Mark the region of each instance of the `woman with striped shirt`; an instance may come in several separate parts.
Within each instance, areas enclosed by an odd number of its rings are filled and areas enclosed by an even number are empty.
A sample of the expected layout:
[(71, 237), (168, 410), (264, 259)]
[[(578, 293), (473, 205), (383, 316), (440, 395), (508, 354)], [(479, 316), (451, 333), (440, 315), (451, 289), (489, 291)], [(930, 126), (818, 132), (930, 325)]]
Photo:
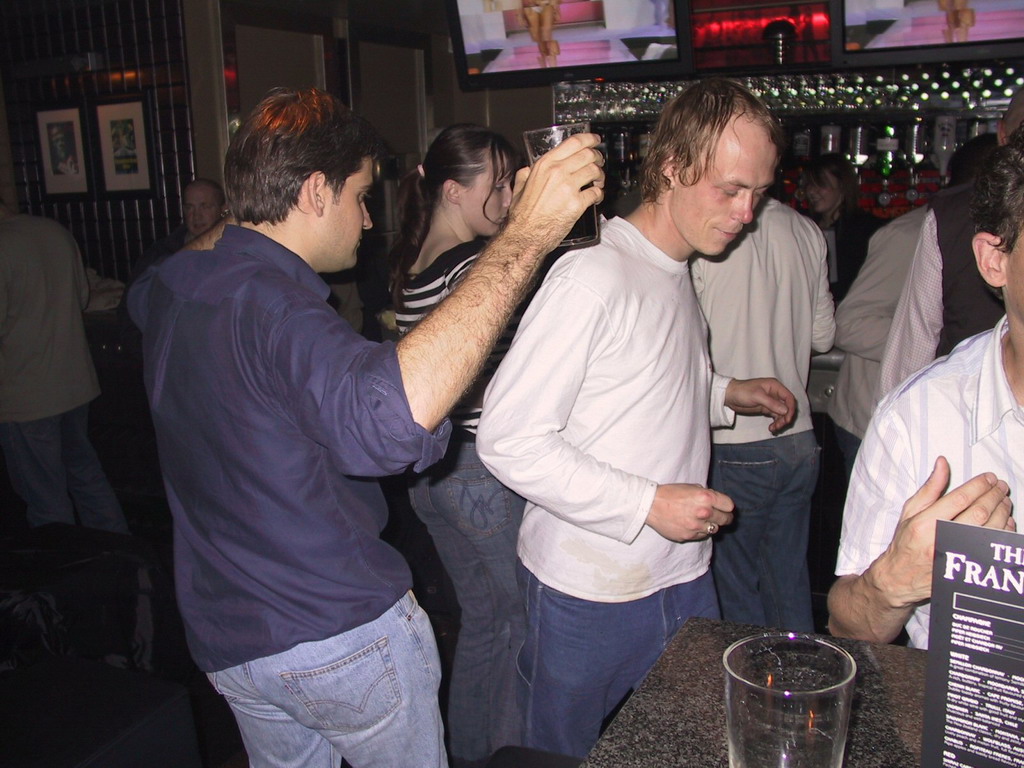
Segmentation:
[[(455, 766), (483, 765), (492, 752), (503, 745), (519, 743), (521, 722), (515, 694), (515, 657), (523, 641), (525, 614), (515, 580), (516, 543), (525, 501), (497, 481), (480, 462), (474, 445), (483, 391), (508, 345), (515, 329), (508, 329), (491, 355), (479, 379), (452, 413), (453, 435), (445, 458), (426, 472), (413, 478), (409, 494), (415, 511), (428, 528), (455, 589), (462, 610), (448, 702), (450, 750)], [(519, 155), (505, 138), (483, 127), (459, 123), (443, 130), (430, 146), (422, 164), (404, 179), (400, 188), (401, 232), (391, 255), (390, 275), (398, 329), (404, 334), (452, 291), (472, 266), (488, 238), (497, 232), (510, 206), (512, 176), (521, 164)]]

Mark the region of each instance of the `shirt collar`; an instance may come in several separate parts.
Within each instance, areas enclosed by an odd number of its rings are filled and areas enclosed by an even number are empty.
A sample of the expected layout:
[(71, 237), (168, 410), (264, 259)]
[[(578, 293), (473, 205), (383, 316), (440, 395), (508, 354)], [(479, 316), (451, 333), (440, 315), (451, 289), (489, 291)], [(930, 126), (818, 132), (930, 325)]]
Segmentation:
[(1008, 415), (1024, 420), (1024, 412), (1017, 403), (1009, 384), (1004, 366), (1001, 341), (1008, 330), (1006, 315), (1004, 316), (991, 332), (988, 344), (983, 357), (978, 383), (972, 428), (972, 444), (994, 432)]
[(688, 260), (679, 261), (672, 258), (653, 243), (632, 223), (623, 217), (616, 217), (610, 220), (602, 220), (602, 239), (606, 232), (612, 236), (607, 239), (612, 242), (615, 232), (619, 232), (631, 242), (633, 254), (653, 264), (664, 271), (679, 275), (689, 273), (689, 264)]
[(255, 230), (233, 225), (227, 225), (222, 236), (215, 246), (215, 250), (225, 246), (230, 252), (243, 252), (257, 259), (272, 264), (296, 282), (308, 288), (326, 300), (330, 294), (330, 289), (326, 282), (315, 272), (311, 266), (295, 253), (271, 238)]

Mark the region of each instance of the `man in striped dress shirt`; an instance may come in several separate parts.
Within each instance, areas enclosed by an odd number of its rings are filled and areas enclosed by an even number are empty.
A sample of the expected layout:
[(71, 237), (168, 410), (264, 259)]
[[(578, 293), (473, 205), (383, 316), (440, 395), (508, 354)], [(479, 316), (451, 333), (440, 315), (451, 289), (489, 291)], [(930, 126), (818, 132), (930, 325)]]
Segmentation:
[(1024, 236), (1024, 130), (1018, 130), (1007, 145), (995, 150), (977, 176), (971, 211), (976, 233), (972, 241), (978, 269), (987, 283), (1002, 294), (1007, 314), (991, 329), (963, 341), (951, 354), (912, 376), (882, 401), (869, 426), (851, 478), (836, 573), (840, 577), (829, 594), (831, 633), (878, 642), (890, 642), (906, 627), (912, 647), (928, 646), (929, 606), (936, 520), (950, 520), (1002, 530), (1016, 530), (1010, 497), (1024, 487)]

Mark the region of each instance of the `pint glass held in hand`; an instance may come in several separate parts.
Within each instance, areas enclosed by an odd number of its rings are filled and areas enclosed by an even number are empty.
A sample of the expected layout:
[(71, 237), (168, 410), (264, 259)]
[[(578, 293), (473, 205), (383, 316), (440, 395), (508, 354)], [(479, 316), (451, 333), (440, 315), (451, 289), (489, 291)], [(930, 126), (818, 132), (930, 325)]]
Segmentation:
[(829, 642), (806, 635), (787, 633), (756, 635), (733, 643), (723, 655), (726, 677), (726, 716), (730, 768), (840, 768), (843, 760), (856, 668), (856, 663), (850, 654)]
[[(531, 165), (542, 155), (557, 146), (572, 135), (590, 132), (590, 124), (585, 122), (546, 127), (523, 132), (524, 141), (528, 159)], [(565, 247), (580, 247), (596, 243), (599, 239), (597, 206), (589, 206), (560, 244)]]

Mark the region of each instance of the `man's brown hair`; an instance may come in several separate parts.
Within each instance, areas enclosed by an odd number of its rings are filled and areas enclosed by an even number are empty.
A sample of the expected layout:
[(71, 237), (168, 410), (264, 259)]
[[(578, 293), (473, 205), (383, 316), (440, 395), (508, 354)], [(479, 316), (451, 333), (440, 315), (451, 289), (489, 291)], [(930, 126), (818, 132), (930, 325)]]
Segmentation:
[(670, 185), (664, 174), (667, 164), (674, 163), (680, 184), (693, 185), (708, 172), (719, 139), (728, 124), (736, 117), (742, 116), (763, 126), (780, 155), (785, 144), (785, 135), (779, 122), (758, 97), (737, 82), (723, 78), (708, 78), (694, 83), (664, 107), (653, 133), (648, 153), (641, 166), (640, 187), (644, 202), (655, 202)]
[(353, 113), (337, 98), (316, 88), (300, 89), (275, 88), (271, 90), (246, 119), (233, 138), (225, 157), (225, 188), (232, 214), (238, 222), (277, 224), (284, 221), (296, 204), (302, 184), (313, 173), (322, 172), (334, 194), (339, 193), (347, 179), (359, 170), (365, 158), (379, 158), (383, 152), (383, 145), (378, 135), (368, 122)]

